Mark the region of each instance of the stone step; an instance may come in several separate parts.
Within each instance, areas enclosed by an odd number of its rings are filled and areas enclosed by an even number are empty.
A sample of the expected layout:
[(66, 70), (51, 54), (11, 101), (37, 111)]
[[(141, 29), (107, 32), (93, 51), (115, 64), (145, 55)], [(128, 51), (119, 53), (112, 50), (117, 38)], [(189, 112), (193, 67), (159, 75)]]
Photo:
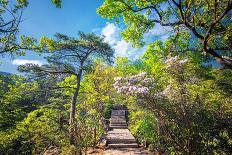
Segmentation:
[(120, 143), (116, 144), (109, 144), (108, 147), (111, 148), (137, 148), (138, 146), (138, 144), (136, 143), (127, 144), (123, 143)]
[(125, 119), (125, 116), (119, 115), (111, 115), (111, 118), (116, 118)]
[(111, 118), (110, 121), (126, 121), (126, 119), (124, 118)]
[(113, 123), (126, 123), (126, 121), (122, 121), (114, 120), (109, 122)]
[(112, 118), (125, 119), (125, 116), (115, 116), (111, 115), (111, 120)]
[(109, 122), (113, 123), (126, 123), (126, 121), (122, 121), (114, 120)]
[(110, 122), (110, 124), (128, 124), (125, 122)]
[(125, 121), (111, 121), (111, 123), (119, 124), (122, 123), (127, 124), (127, 122)]
[(114, 116), (110, 118), (111, 120), (114, 119), (118, 119), (125, 120), (126, 118), (125, 117), (121, 117), (117, 116), (118, 117)]
[(124, 126), (128, 127), (127, 124), (110, 124), (110, 126)]
[(111, 114), (112, 115), (120, 115), (125, 116), (125, 110), (113, 110)]
[(125, 123), (119, 123), (121, 124), (117, 123), (111, 123), (109, 124), (115, 126), (113, 125), (117, 126), (121, 126), (119, 125), (126, 126), (128, 125)]
[(127, 122), (126, 121), (125, 119), (118, 119), (114, 118), (109, 120), (112, 121), (123, 122)]
[(110, 128), (117, 129), (128, 129), (128, 127), (126, 126), (110, 126)]
[(124, 121), (112, 121), (109, 123), (127, 123)]
[(110, 144), (118, 144), (122, 143), (127, 144), (136, 143), (136, 140), (134, 139), (109, 139), (108, 142)]
[(127, 124), (125, 123), (119, 123), (121, 124), (115, 123), (110, 123), (110, 125), (115, 126), (127, 126)]
[(124, 119), (112, 119), (109, 121), (114, 122), (126, 122), (126, 120)]
[(109, 120), (125, 120), (123, 121), (127, 120), (123, 117), (113, 117)]
[(109, 120), (113, 121), (115, 120), (120, 121), (127, 121), (125, 120), (127, 119), (123, 118), (114, 117)]
[(125, 118), (125, 115), (121, 113), (111, 113), (111, 116), (124, 116)]

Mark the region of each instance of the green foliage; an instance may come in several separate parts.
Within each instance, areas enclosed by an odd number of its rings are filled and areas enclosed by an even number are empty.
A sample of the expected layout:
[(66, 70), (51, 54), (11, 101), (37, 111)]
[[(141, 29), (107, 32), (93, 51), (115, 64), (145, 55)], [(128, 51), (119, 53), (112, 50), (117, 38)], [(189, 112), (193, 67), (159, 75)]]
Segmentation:
[(156, 118), (149, 112), (145, 110), (139, 110), (142, 108), (137, 108), (139, 109), (132, 109), (135, 111), (130, 111), (130, 116), (129, 120), (130, 130), (132, 133), (140, 143), (146, 142), (148, 144), (157, 144), (157, 125)]
[(112, 110), (113, 108), (113, 103), (112, 102), (108, 102), (105, 104), (104, 111), (104, 118), (109, 119), (110, 119)]
[(79, 107), (77, 112), (78, 114), (76, 118), (77, 120), (78, 132), (77, 130), (78, 136), (75, 138), (79, 141), (78, 146), (76, 146), (78, 149), (83, 150), (88, 147), (91, 146), (95, 146), (97, 141), (102, 134), (104, 133), (102, 121), (101, 123), (101, 116), (99, 112), (99, 111), (96, 110), (88, 105), (84, 104), (81, 105), (77, 107)]
[(8, 86), (8, 91), (4, 93), (0, 101), (1, 103), (0, 109), (1, 109), (0, 115), (1, 121), (1, 130), (5, 130), (14, 126), (15, 125), (24, 118), (26, 117), (27, 113), (35, 109), (36, 102), (35, 100), (37, 96), (36, 92), (38, 89), (38, 85), (35, 83), (31, 82), (25, 83), (22, 81), (26, 80), (20, 77), (14, 80), (17, 80), (12, 84), (8, 83), (3, 85)]
[(1, 151), (10, 154), (17, 152), (19, 153), (17, 154), (36, 154), (43, 151), (47, 146), (52, 145), (59, 145), (61, 146), (67, 144), (67, 131), (64, 130), (65, 127), (61, 129), (58, 123), (58, 117), (60, 113), (60, 111), (51, 107), (52, 108), (46, 107), (39, 109), (32, 112), (28, 114), (27, 118), (25, 118), (22, 122), (18, 123), (16, 128), (14, 130), (6, 132), (2, 132), (2, 134), (6, 134), (5, 135), (0, 137), (2, 142), (0, 146), (1, 146)]
[(57, 6), (55, 7), (61, 8), (61, 6), (62, 0), (52, 0), (52, 4), (53, 3)]
[(83, 92), (82, 97), (83, 99), (84, 97), (84, 102), (91, 106), (98, 111), (101, 115), (103, 118), (103, 111), (106, 107), (105, 108), (105, 104), (109, 104), (109, 107), (114, 101), (114, 96), (117, 96), (113, 87), (113, 80), (117, 73), (114, 68), (103, 63), (96, 62), (94, 66), (94, 70), (88, 74), (84, 76), (84, 78), (82, 82), (82, 89), (79, 91)]
[(119, 76), (125, 76), (138, 73), (139, 72), (146, 68), (145, 67), (144, 63), (140, 60), (132, 61), (127, 58), (123, 57), (118, 57), (116, 60), (116, 69), (119, 73), (118, 72)]
[(17, 130), (19, 131), (22, 136), (24, 140), (22, 145), (29, 145), (30, 148), (27, 148), (23, 151), (29, 151), (33, 153), (34, 154), (37, 152), (42, 152), (45, 147), (49, 145), (49, 143), (62, 143), (66, 141), (64, 140), (68, 141), (64, 132), (60, 131), (59, 126), (57, 123), (58, 118), (58, 114), (57, 110), (55, 110), (48, 108), (41, 108), (30, 113), (26, 119), (18, 124), (17, 126)]
[[(2, 95), (0, 99), (1, 106), (0, 107), (1, 126), (0, 127), (1, 131), (0, 132), (0, 151), (6, 154), (31, 154), (34, 152), (41, 152), (50, 142), (54, 145), (52, 140), (58, 144), (63, 143), (62, 140), (55, 140), (57, 139), (53, 133), (57, 132), (57, 135), (62, 136), (62, 132), (59, 133), (57, 129), (62, 127), (60, 127), (58, 112), (64, 110), (60, 104), (65, 102), (64, 97), (61, 101), (56, 95), (56, 100), (52, 99), (55, 95), (49, 89), (49, 93), (46, 91), (47, 87), (43, 87), (48, 81), (31, 81), (23, 77), (14, 75), (7, 75), (5, 76), (1, 76), (1, 80), (3, 84)], [(45, 107), (40, 107), (48, 103), (52, 103), (57, 106)], [(55, 128), (49, 128), (51, 124)], [(54, 130), (49, 133), (49, 129)], [(60, 92), (55, 92), (58, 94)]]
[[(103, 17), (112, 20), (124, 22), (125, 27), (121, 33), (122, 37), (127, 41), (129, 41), (138, 46), (144, 45), (144, 38), (150, 30), (155, 31), (157, 24), (169, 28), (171, 32), (169, 33), (171, 38), (172, 38), (173, 44), (172, 48), (168, 48), (167, 52), (171, 53), (174, 51), (180, 53), (188, 51), (202, 53), (202, 51), (213, 57), (225, 68), (232, 68), (230, 42), (229, 38), (231, 38), (231, 21), (230, 14), (232, 3), (226, 0), (218, 1), (204, 1), (198, 0), (194, 1), (188, 0), (177, 1), (159, 0), (149, 0), (145, 1), (131, 0), (105, 0), (103, 4), (98, 8), (97, 12)], [(178, 46), (181, 44), (186, 46), (180, 49)], [(188, 35), (189, 39), (185, 40), (180, 38), (186, 38)], [(191, 42), (187, 41), (191, 40)], [(227, 56), (229, 57), (222, 57)]]

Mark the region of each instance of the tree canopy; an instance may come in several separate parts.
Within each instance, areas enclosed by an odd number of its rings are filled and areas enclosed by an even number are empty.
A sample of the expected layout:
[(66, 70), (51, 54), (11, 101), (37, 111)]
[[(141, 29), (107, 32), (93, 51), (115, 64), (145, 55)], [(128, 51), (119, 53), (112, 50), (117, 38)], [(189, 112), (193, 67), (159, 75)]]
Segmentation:
[(190, 44), (182, 51), (192, 51), (203, 52), (214, 57), (224, 68), (231, 68), (232, 61), (231, 60), (231, 14), (232, 2), (231, 0), (213, 1), (206, 1), (178, 0), (180, 1), (172, 0), (162, 0), (158, 1), (150, 0), (146, 1), (128, 0), (105, 0), (102, 6), (96, 11), (102, 16), (111, 19), (115, 19), (121, 21), (122, 17), (126, 27), (121, 33), (125, 40), (130, 41), (137, 45), (142, 43), (144, 33), (148, 32), (154, 28), (156, 24), (160, 24), (161, 26), (170, 27), (174, 30), (175, 39), (181, 36), (181, 32), (187, 31), (193, 38), (190, 39), (197, 39), (197, 43), (200, 47), (196, 48)]

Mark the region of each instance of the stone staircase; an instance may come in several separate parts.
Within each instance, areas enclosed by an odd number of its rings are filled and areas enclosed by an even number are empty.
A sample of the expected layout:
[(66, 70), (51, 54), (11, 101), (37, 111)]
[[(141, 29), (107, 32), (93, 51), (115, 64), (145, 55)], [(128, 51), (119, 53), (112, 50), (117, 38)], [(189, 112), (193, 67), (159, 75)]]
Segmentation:
[(110, 124), (110, 128), (115, 129), (128, 129), (126, 120), (125, 115), (125, 110), (113, 110), (111, 114)]
[(108, 132), (107, 138), (108, 140), (108, 147), (111, 148), (137, 148), (138, 146), (134, 137), (130, 132), (128, 129), (128, 128), (125, 116), (126, 110), (112, 110), (110, 122), (110, 127), (112, 130)]

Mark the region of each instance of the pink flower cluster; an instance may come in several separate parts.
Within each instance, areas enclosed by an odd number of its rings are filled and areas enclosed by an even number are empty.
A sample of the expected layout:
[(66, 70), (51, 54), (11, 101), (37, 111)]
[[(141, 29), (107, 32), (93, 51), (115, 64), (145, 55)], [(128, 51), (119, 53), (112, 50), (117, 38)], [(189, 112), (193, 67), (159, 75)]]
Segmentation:
[(153, 95), (153, 97), (160, 98), (165, 98), (171, 96), (174, 92), (172, 87), (170, 86), (172, 85), (168, 85), (167, 88), (162, 91), (158, 92)]
[(167, 88), (162, 91), (154, 93), (152, 93), (151, 89), (155, 87), (155, 83), (152, 81), (155, 81), (151, 78), (147, 77), (147, 74), (144, 72), (141, 73), (133, 76), (127, 77), (118, 77), (114, 78), (114, 83), (113, 85), (114, 87), (117, 91), (117, 93), (121, 93), (129, 95), (143, 95), (150, 96), (158, 98), (164, 98), (169, 96), (173, 94), (174, 92), (170, 84), (169, 86), (168, 84)]
[(173, 57), (171, 57), (164, 62), (166, 63), (172, 63), (178, 60), (180, 58), (177, 56)]
[(148, 87), (152, 80), (151, 78), (146, 78), (147, 75), (146, 72), (142, 72), (142, 73), (132, 76), (126, 78), (124, 77), (118, 77), (114, 79), (114, 83), (113, 85), (114, 87), (117, 91), (117, 93), (121, 93), (133, 95), (144, 94), (142, 95), (149, 94), (149, 89)]
[(177, 56), (173, 57), (171, 57), (164, 62), (167, 64), (167, 67), (172, 67), (174, 63), (175, 64), (182, 65), (186, 63), (187, 61), (188, 63), (188, 58), (182, 59), (181, 59)]

